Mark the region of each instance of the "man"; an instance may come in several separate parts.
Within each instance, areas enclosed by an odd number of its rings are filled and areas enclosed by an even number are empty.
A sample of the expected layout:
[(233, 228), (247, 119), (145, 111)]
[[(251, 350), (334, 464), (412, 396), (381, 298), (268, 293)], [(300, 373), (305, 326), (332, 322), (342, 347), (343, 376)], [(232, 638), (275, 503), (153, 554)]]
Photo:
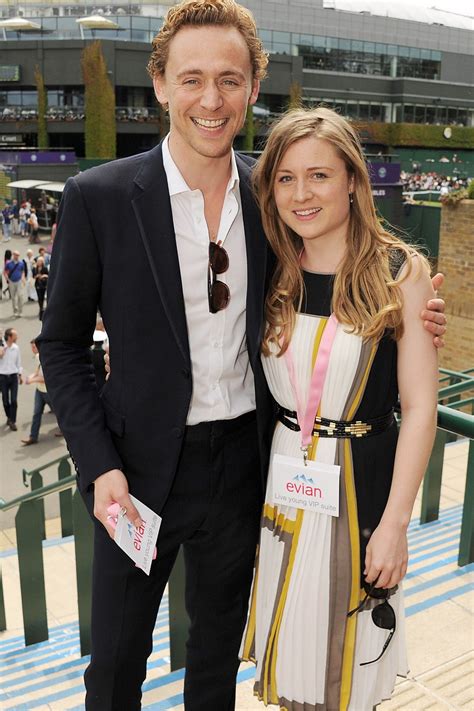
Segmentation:
[(34, 373), (27, 377), (25, 381), (27, 385), (32, 384), (36, 384), (34, 403), (33, 417), (29, 437), (21, 440), (24, 446), (35, 445), (38, 441), (43, 412), (46, 405), (51, 406), (50, 400), (47, 392), (35, 338), (30, 343), (32, 351), (36, 361), (36, 368)]
[(18, 335), (16, 330), (12, 328), (7, 328), (5, 332), (4, 341), (0, 348), (0, 387), (3, 405), (7, 420), (6, 425), (13, 431), (17, 431), (16, 419), (17, 413), (17, 407), (18, 385), (22, 383), (22, 375), (21, 354), (17, 342)]
[[(266, 244), (250, 185), (251, 161), (231, 152), (233, 139), (243, 125), (248, 105), (255, 103), (267, 63), (251, 14), (232, 0), (189, 0), (170, 10), (155, 43), (149, 67), (158, 101), (170, 111), (170, 135), (150, 153), (107, 164), (69, 180), (61, 202), (40, 351), (50, 397), (76, 464), (79, 485), (95, 518), (95, 533), (91, 663), (85, 675), (87, 711), (134, 711), (139, 708), (154, 624), (161, 596), (179, 548), (183, 544), (186, 568), (186, 602), (190, 620), (185, 683), (186, 711), (229, 711), (234, 708), (238, 650), (246, 614), (274, 412), (261, 367), (259, 350), (266, 280), (269, 269)], [(141, 522), (127, 491), (162, 515), (157, 557), (149, 578), (114, 545), (106, 508), (115, 500), (135, 526)], [(89, 350), (98, 306), (109, 338), (112, 372), (99, 398), (92, 375)], [(116, 276), (127, 272), (127, 291)]]
[(24, 260), (20, 260), (20, 254), (16, 249), (12, 254), (12, 259), (6, 262), (4, 270), (4, 274), (11, 296), (14, 317), (22, 317), (23, 301), (23, 289), (26, 279), (25, 275), (26, 269)]
[(11, 211), (12, 213), (12, 228), (14, 236), (19, 234), (19, 207), (17, 199), (13, 199)]

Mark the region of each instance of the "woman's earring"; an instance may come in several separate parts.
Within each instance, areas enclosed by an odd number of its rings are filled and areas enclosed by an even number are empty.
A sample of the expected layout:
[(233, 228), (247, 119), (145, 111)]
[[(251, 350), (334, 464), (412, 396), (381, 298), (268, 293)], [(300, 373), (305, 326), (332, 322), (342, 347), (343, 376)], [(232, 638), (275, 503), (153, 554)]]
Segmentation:
[(353, 195), (353, 193), (349, 193), (349, 201), (350, 205), (353, 205), (354, 200)]

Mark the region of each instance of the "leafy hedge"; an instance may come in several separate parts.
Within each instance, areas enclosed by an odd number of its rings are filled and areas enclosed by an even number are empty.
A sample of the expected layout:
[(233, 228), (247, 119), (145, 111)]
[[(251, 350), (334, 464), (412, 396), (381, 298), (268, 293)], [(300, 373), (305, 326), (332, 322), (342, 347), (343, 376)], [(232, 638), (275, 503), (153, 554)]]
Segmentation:
[(244, 138), (243, 151), (253, 152), (254, 148), (255, 124), (253, 112), (253, 106), (249, 104), (247, 110), (244, 128)]
[(34, 74), (37, 91), (38, 114), (37, 135), (38, 148), (48, 148), (49, 144), (49, 140), (47, 128), (47, 118), (46, 118), (48, 106), (47, 97), (47, 93), (44, 82), (44, 78), (39, 66), (35, 65)]
[(453, 135), (448, 139), (444, 137), (443, 133), (446, 126), (404, 123), (355, 122), (356, 126), (364, 143), (372, 143), (389, 146), (413, 146), (429, 148), (474, 149), (474, 127), (450, 126)]
[(103, 55), (100, 41), (95, 41), (85, 47), (82, 53), (81, 64), (85, 89), (85, 158), (116, 158), (116, 131), (115, 108), (115, 96), (114, 89), (107, 74), (107, 66)]

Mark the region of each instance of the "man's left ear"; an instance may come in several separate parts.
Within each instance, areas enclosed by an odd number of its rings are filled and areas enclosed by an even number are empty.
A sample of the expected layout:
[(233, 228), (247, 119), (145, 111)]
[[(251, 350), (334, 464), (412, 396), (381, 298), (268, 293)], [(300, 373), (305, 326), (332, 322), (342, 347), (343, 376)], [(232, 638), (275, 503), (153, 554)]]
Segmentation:
[(255, 79), (252, 84), (252, 89), (248, 102), (249, 105), (254, 105), (256, 102), (259, 94), (260, 86), (260, 81)]

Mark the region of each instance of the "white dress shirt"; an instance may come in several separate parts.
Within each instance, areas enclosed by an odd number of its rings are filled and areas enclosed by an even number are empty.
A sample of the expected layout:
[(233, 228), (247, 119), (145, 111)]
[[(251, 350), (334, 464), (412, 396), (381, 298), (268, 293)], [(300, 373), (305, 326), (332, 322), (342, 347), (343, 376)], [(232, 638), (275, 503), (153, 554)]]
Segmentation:
[(0, 357), (0, 375), (4, 375), (21, 374), (22, 372), (20, 349), (16, 343), (13, 343), (9, 346), (4, 346), (4, 353), (3, 357)]
[(183, 290), (193, 377), (193, 393), (187, 420), (189, 426), (205, 421), (230, 419), (255, 409), (254, 379), (247, 352), (246, 331), (247, 260), (238, 171), (234, 155), (232, 151), (232, 169), (222, 209), (217, 241), (221, 242), (229, 257), (229, 269), (216, 278), (228, 284), (230, 292), (229, 306), (215, 314), (209, 312), (208, 287), (209, 234), (204, 211), (204, 198), (201, 191), (189, 188), (172, 158), (166, 137), (163, 143), (163, 159), (169, 190)]

